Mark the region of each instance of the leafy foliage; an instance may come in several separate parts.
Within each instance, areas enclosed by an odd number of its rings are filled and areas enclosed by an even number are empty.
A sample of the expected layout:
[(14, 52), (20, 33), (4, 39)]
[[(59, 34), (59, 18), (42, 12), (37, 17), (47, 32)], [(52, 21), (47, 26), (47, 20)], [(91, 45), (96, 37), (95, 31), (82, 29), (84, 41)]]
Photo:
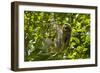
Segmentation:
[[(24, 46), (25, 50), (24, 51), (24, 60), (27, 61), (32, 61), (49, 60), (56, 60), (73, 59), (83, 59), (90, 58), (90, 14), (72, 13), (64, 13), (52, 12), (48, 12), (30, 11), (25, 11), (24, 14)], [(62, 28), (65, 24), (69, 26), (71, 29), (71, 35), (69, 41), (69, 46), (67, 47), (62, 47), (62, 46), (59, 48), (56, 47), (57, 43), (56, 45), (57, 37), (57, 33), (62, 33), (57, 31), (59, 30), (56, 29), (63, 30), (63, 28)], [(67, 32), (63, 34), (67, 34), (69, 32)], [(61, 36), (60, 34), (59, 36)]]

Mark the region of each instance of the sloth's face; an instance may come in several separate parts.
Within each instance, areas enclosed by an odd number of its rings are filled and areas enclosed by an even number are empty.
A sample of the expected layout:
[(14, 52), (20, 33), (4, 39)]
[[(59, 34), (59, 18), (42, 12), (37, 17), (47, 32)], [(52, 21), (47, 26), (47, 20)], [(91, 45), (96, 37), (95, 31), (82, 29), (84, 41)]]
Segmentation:
[(69, 28), (66, 26), (64, 26), (63, 29), (64, 31), (68, 31)]
[(66, 32), (70, 32), (71, 31), (71, 27), (67, 25), (64, 25), (63, 27), (63, 31)]

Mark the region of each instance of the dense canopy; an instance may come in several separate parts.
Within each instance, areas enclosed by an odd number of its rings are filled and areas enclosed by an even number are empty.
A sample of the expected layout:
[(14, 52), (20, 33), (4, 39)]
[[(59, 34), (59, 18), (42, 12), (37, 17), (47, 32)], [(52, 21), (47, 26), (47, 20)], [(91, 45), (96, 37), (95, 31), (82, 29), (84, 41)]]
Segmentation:
[[(75, 59), (83, 59), (90, 58), (90, 14), (74, 13), (68, 13), (52, 12), (48, 12), (30, 11), (24, 11), (24, 44), (24, 60), (27, 61), (35, 61), (54, 60)], [(68, 43), (66, 44), (58, 41), (62, 41), (63, 40), (58, 38), (66, 38), (64, 37), (70, 37), (67, 40)], [(68, 29), (66, 32), (62, 31), (63, 29), (64, 31), (63, 27), (64, 25), (68, 26), (68, 28), (71, 32), (69, 33)], [(68, 46), (64, 47), (63, 47), (63, 44)], [(71, 35), (69, 36), (67, 35), (69, 34)], [(60, 47), (60, 48), (57, 47), (61, 46)]]

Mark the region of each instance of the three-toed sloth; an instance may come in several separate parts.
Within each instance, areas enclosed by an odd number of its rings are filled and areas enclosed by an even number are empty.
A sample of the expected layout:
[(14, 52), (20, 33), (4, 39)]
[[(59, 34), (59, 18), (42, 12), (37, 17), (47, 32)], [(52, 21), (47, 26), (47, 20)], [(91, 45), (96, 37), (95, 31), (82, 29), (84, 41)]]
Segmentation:
[[(54, 40), (53, 40), (49, 38), (46, 38), (45, 41), (45, 48), (49, 48), (50, 50), (53, 49), (54, 49), (53, 53), (54, 51), (59, 52), (63, 51), (63, 50), (68, 48), (69, 46), (70, 39), (71, 35), (71, 25), (69, 24), (64, 24), (63, 26), (59, 25), (55, 25), (54, 30), (55, 28), (56, 33), (55, 31), (56, 35)], [(50, 49), (50, 47), (52, 47), (53, 45), (53, 48)]]
[(58, 51), (62, 51), (63, 49), (67, 49), (68, 48), (71, 35), (71, 25), (69, 24), (65, 24), (61, 27), (59, 27), (57, 28), (57, 32), (56, 43), (55, 44), (58, 50)]

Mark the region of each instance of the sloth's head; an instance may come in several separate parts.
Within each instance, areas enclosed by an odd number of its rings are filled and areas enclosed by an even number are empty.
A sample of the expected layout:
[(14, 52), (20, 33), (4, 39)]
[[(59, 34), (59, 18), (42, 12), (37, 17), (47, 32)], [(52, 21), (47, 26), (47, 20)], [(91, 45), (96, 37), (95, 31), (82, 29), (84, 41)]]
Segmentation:
[(63, 27), (63, 32), (71, 32), (71, 25), (67, 23), (68, 24), (64, 24)]

